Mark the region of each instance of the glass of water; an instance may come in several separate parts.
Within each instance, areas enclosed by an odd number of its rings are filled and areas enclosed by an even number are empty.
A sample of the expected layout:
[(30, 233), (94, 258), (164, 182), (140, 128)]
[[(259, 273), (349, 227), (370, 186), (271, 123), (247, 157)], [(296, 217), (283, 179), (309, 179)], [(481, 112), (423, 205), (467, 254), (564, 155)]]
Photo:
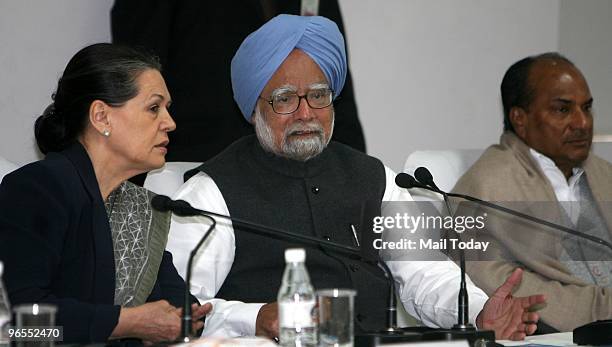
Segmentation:
[(354, 320), (353, 316), (354, 308), (354, 298), (356, 294), (356, 290), (346, 289), (323, 289), (317, 291), (318, 308), (319, 326), (318, 330), (319, 336), (319, 346), (324, 347), (352, 347), (354, 342)]

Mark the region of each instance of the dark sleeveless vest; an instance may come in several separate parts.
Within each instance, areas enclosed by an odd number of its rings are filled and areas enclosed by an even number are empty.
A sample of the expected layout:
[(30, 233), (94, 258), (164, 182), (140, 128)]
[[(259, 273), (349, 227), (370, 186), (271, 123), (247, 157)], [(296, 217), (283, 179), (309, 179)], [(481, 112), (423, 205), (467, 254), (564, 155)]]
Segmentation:
[[(383, 164), (378, 160), (341, 144), (333, 142), (318, 156), (305, 162), (290, 160), (273, 155), (263, 150), (255, 136), (251, 135), (238, 140), (216, 157), (197, 168), (210, 176), (218, 186), (224, 198), (231, 216), (292, 232), (305, 234), (356, 247), (351, 225), (359, 232), (362, 205), (364, 201), (381, 201), (385, 190), (385, 172)], [(305, 247), (289, 240), (280, 240), (261, 234), (256, 234), (234, 226), (236, 251), (232, 268), (217, 295), (218, 298), (248, 302), (274, 302), (281, 284), (284, 267), (284, 249), (297, 246), (306, 248), (306, 264), (314, 289), (331, 288), (353, 288), (357, 290), (355, 309), (356, 331), (382, 329), (385, 323), (384, 309), (388, 299), (388, 287), (383, 273), (378, 267), (339, 254), (315, 245)]]

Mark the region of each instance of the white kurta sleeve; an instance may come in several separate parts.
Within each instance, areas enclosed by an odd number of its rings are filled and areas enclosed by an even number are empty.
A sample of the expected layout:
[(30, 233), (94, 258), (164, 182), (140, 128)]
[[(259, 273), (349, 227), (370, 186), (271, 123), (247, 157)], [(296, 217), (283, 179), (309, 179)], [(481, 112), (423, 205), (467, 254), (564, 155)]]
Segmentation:
[[(263, 303), (245, 303), (237, 301), (227, 301), (220, 299), (214, 299), (231, 269), (235, 253), (235, 243), (234, 232), (231, 222), (216, 217), (217, 225), (199, 251), (193, 261), (190, 292), (202, 303), (210, 301), (213, 305), (213, 310), (206, 318), (203, 336), (219, 336), (230, 337), (255, 335), (255, 326), (257, 315)], [(187, 265), (190, 253), (212, 223), (206, 217), (183, 217), (172, 215), (171, 224), (167, 247), (173, 255), (174, 263), (180, 275), (185, 278)], [(175, 194), (173, 198), (188, 201), (193, 207), (225, 215), (230, 215), (228, 209), (220, 190), (212, 179), (204, 173), (200, 172), (185, 183)]]
[[(450, 261), (387, 261), (396, 283), (396, 290), (401, 302), (408, 313), (430, 327), (436, 327), (449, 328), (457, 322), (458, 304), (457, 300), (460, 281), (460, 269), (455, 263)], [(479, 288), (466, 276), (469, 304), (470, 322), (474, 323), (478, 314), (482, 309), (488, 298), (486, 294)], [(412, 201), (412, 198), (406, 189), (400, 188), (395, 184), (395, 173), (385, 166), (386, 180), (386, 189), (384, 194), (383, 201)]]

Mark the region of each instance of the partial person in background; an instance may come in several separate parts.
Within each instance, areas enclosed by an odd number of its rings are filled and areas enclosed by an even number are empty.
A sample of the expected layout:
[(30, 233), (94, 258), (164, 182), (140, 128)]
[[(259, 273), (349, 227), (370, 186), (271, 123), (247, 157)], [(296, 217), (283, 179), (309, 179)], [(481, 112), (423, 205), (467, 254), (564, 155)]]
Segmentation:
[[(301, 2), (314, 2), (310, 0), (235, 0), (213, 1), (187, 0), (177, 1), (143, 0), (116, 0), (111, 15), (113, 42), (135, 46), (142, 46), (151, 50), (160, 57), (164, 70), (163, 74), (174, 99), (172, 112), (179, 128), (170, 135), (167, 160), (201, 162), (208, 160), (239, 138), (253, 133), (253, 127), (245, 121), (233, 100), (230, 82), (230, 61), (244, 38), (279, 13), (300, 14)], [(365, 153), (364, 135), (358, 118), (351, 77), (349, 71), (342, 98), (337, 100), (334, 140), (348, 145)], [(338, 0), (320, 0), (318, 13), (333, 20), (344, 31)]]
[[(557, 53), (548, 53), (521, 59), (508, 69), (501, 84), (501, 93), (504, 110), (504, 129), (499, 145), (491, 146), (457, 183), (454, 192), (471, 195), (488, 201), (513, 202), (525, 202), (521, 205), (514, 204), (515, 208), (528, 207), (530, 214), (543, 214), (551, 221), (612, 242), (612, 164), (590, 153), (593, 134), (593, 100), (587, 82), (581, 72), (571, 61)], [(552, 233), (548, 228), (528, 223), (515, 217), (504, 216), (500, 218), (488, 218), (487, 232), (473, 234), (482, 241), (486, 239), (494, 241), (487, 258), (497, 254), (496, 258), (506, 260), (469, 262), (467, 269), (474, 282), (489, 294), (519, 265), (525, 269), (522, 282), (515, 295), (545, 294), (549, 303), (541, 312), (542, 322), (559, 331), (570, 331), (579, 326), (593, 321), (612, 318), (612, 256), (609, 249), (600, 247), (589, 241)]]
[[(377, 159), (332, 140), (335, 115), (334, 98), (342, 93), (347, 70), (344, 40), (336, 24), (326, 18), (279, 15), (247, 37), (233, 57), (231, 74), (235, 100), (245, 119), (255, 128), (255, 134), (240, 138), (219, 155), (197, 168), (196, 174), (179, 189), (174, 198), (189, 201), (194, 207), (354, 247), (367, 236), (365, 227), (360, 227), (363, 202), (370, 201), (379, 209), (372, 215), (380, 215), (382, 201), (412, 201), (411, 194), (395, 185), (394, 172)], [(279, 336), (277, 298), (284, 267), (283, 252), (296, 243), (268, 237), (221, 220), (193, 264), (192, 290), (199, 299), (213, 299), (215, 308), (207, 318), (205, 334)], [(357, 332), (383, 330), (390, 285), (380, 267), (331, 252), (323, 246), (309, 245), (306, 249), (308, 253), (307, 265), (314, 288), (355, 288), (358, 293), (355, 303), (355, 328)], [(408, 312), (429, 326), (447, 328), (456, 323), (460, 270), (451, 261), (395, 261), (387, 262), (397, 284), (397, 294)], [(495, 330), (497, 338), (521, 339), (535, 331), (538, 314), (526, 311), (531, 304), (544, 301), (543, 296), (513, 297), (510, 290), (520, 282), (521, 272), (514, 272), (490, 299), (468, 280), (470, 299), (470, 321), (482, 329)], [(200, 217), (173, 217), (168, 247), (176, 255), (175, 262), (180, 272), (185, 273), (189, 251), (194, 248), (208, 226)]]
[[(0, 187), (0, 259), (5, 265), (4, 280), (11, 303), (15, 305), (26, 303), (49, 303), (58, 306), (56, 324), (63, 327), (64, 343), (104, 342), (110, 339), (137, 338), (149, 342), (168, 341), (178, 337), (180, 329), (180, 314), (185, 292), (184, 282), (174, 268), (171, 255), (165, 250), (170, 216), (152, 210), (149, 204), (152, 193), (125, 181), (132, 176), (164, 165), (169, 132), (175, 130), (175, 124), (167, 110), (171, 100), (156, 59), (139, 51), (110, 44), (95, 44), (82, 49), (71, 59), (58, 83), (53, 102), (36, 121), (35, 132), (37, 143), (46, 159), (26, 165), (5, 177)], [(194, 319), (199, 319), (211, 309), (210, 305), (200, 306), (194, 303)], [(204, 324), (200, 321), (193, 325), (198, 330)]]

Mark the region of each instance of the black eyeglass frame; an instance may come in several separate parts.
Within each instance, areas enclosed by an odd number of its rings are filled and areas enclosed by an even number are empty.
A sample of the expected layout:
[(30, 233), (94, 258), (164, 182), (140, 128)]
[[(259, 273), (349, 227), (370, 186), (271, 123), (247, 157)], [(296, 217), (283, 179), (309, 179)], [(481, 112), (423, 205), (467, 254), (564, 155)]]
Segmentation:
[(334, 96), (335, 94), (334, 90), (330, 88), (325, 89), (331, 93), (330, 98), (330, 102), (326, 106), (318, 107), (313, 107), (309, 102), (307, 98), (308, 93), (307, 93), (303, 95), (298, 95), (296, 92), (295, 94), (298, 98), (298, 102), (296, 108), (290, 112), (279, 112), (274, 108), (273, 97), (269, 99), (263, 98), (265, 97), (259, 96), (258, 98), (267, 102), (271, 106), (273, 110), (276, 114), (285, 115), (291, 114), (298, 110), (301, 104), (301, 99), (305, 99), (308, 106), (313, 109), (323, 109), (328, 107), (332, 105), (334, 100)]

